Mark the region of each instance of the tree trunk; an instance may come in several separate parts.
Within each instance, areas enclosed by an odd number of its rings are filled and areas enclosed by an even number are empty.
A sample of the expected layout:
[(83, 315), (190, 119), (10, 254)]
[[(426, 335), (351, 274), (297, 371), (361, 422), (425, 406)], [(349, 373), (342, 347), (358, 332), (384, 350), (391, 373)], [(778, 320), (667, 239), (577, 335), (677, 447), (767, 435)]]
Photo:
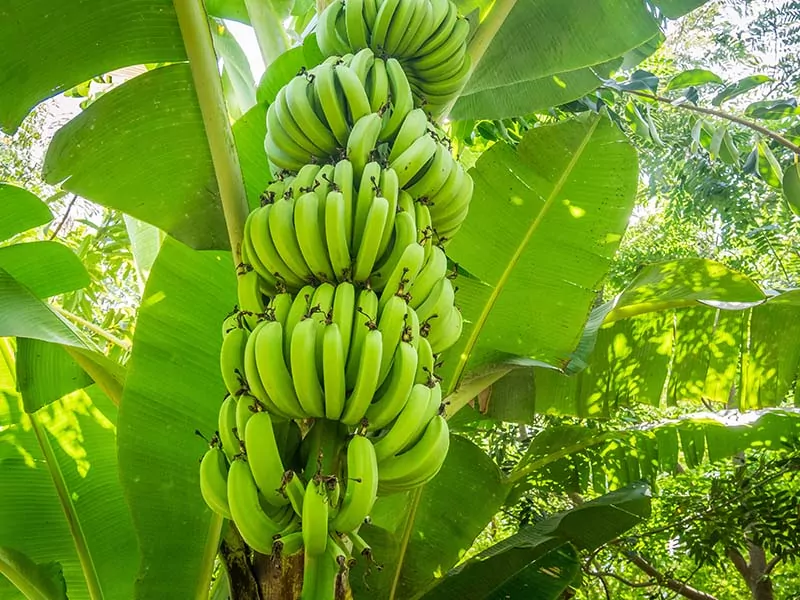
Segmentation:
[(302, 589), (303, 573), (303, 553), (287, 557), (276, 558), (256, 553), (253, 562), (253, 570), (258, 583), (260, 600), (291, 600), (299, 597)]
[(753, 600), (774, 600), (773, 587), (771, 579), (767, 571), (767, 563), (765, 553), (762, 547), (749, 543), (750, 570), (750, 577), (748, 582), (751, 592)]

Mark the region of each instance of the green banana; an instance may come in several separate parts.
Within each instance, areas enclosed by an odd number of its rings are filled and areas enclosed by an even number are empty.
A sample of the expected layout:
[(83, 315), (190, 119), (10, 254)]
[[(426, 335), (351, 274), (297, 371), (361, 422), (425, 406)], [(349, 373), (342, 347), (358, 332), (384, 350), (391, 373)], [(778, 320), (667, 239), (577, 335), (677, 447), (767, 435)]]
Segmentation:
[(275, 102), (269, 108), (274, 108), (278, 122), (283, 130), (291, 137), (293, 141), (316, 159), (320, 159), (327, 155), (330, 151), (325, 151), (314, 143), (300, 127), (295, 120), (290, 111), (286, 97), (286, 88), (282, 87), (277, 94)]
[(389, 31), (395, 12), (398, 10), (401, 0), (381, 0), (378, 9), (371, 34), (370, 46), (377, 51), (382, 51), (386, 50), (386, 42)]
[[(358, 78), (362, 86), (366, 90), (367, 88), (367, 81), (369, 72), (374, 62), (375, 58), (373, 51), (369, 48), (366, 47), (355, 54), (349, 65)], [(370, 109), (368, 112), (375, 112)]]
[(416, 310), (421, 322), (425, 322), (438, 317), (437, 325), (447, 316), (454, 302), (454, 289), (451, 281), (447, 278), (443, 278), (437, 282), (430, 294), (421, 304)]
[[(390, 58), (385, 61), (391, 97), (391, 114), (384, 123), (379, 138), (381, 142), (394, 138), (407, 114), (414, 108), (414, 101), (409, 82), (401, 65), (396, 59)], [(389, 1), (385, 0), (384, 4)]]
[(382, 356), (382, 332), (373, 328), (366, 333), (360, 353), (360, 358), (355, 385), (346, 402), (345, 409), (341, 417), (341, 422), (347, 425), (357, 425), (364, 416), (377, 388)]
[(415, 0), (412, 15), (395, 48), (394, 54), (398, 56), (405, 57), (409, 55), (408, 49), (414, 39), (419, 35), (420, 29), (426, 29), (426, 19), (430, 19), (431, 13), (431, 9), (429, 0)]
[(458, 19), (454, 25), (450, 34), (439, 46), (427, 52), (424, 44), (422, 49), (421, 47), (419, 57), (415, 58), (413, 65), (414, 72), (423, 71), (440, 65), (457, 52), (460, 47), (465, 46), (466, 40), (470, 30), (469, 22), (465, 19)]
[(303, 285), (303, 280), (293, 272), (281, 257), (273, 241), (269, 228), (269, 218), (274, 204), (269, 204), (255, 210), (249, 216), (245, 226), (246, 231), (249, 224), (249, 236), (256, 256), (276, 279), (281, 280), (290, 290), (297, 289)]
[(391, 163), (413, 144), (414, 141), (427, 133), (428, 129), (428, 118), (423, 109), (418, 108), (409, 112), (405, 117), (392, 144), (388, 160)]
[(366, 24), (370, 33), (372, 30), (377, 16), (378, 8), (378, 0), (364, 0), (363, 8), (363, 12)]
[(335, 75), (341, 89), (343, 90), (347, 103), (349, 119), (355, 124), (363, 117), (372, 112), (370, 106), (369, 99), (364, 85), (354, 70), (347, 66), (338, 64), (335, 68)]
[(302, 195), (295, 201), (294, 212), (294, 225), (298, 246), (305, 261), (312, 273), (317, 279), (335, 281), (334, 271), (328, 258), (324, 222), (320, 217), (320, 201), (316, 193), (309, 192)]
[(368, 516), (376, 499), (378, 483), (378, 467), (375, 453), (372, 442), (364, 436), (355, 435), (347, 445), (347, 464), (345, 492), (341, 507), (335, 517), (331, 522), (331, 531), (349, 532), (358, 528)]
[(342, 159), (336, 163), (334, 171), (334, 184), (338, 187), (344, 198), (344, 202), (346, 235), (349, 247), (352, 247), (353, 229), (353, 210), (354, 176), (352, 164), (348, 159)]
[(379, 464), (389, 458), (401, 452), (418, 433), (422, 431), (429, 421), (424, 421), (426, 414), (426, 410), (430, 402), (431, 390), (425, 384), (415, 384), (403, 409), (384, 435), (374, 443), (375, 455)]
[(435, 357), (431, 345), (425, 337), (420, 337), (417, 352), (418, 357), (417, 368), (415, 379), (415, 383), (427, 383), (434, 380)]
[(271, 139), (269, 147), (276, 147), (280, 149), (282, 153), (301, 164), (311, 162), (314, 157), (311, 153), (307, 151), (295, 141), (283, 127), (277, 115), (277, 108), (274, 103), (267, 109), (267, 137)]
[(384, 49), (387, 54), (394, 55), (398, 55), (398, 47), (404, 35), (406, 34), (418, 2), (418, 0), (400, 0), (399, 4), (392, 17), (386, 37), (384, 45)]
[(285, 362), (288, 364), (290, 361), (291, 338), (295, 327), (310, 311), (312, 304), (312, 300), (315, 290), (314, 286), (308, 285), (302, 288), (295, 296), (284, 323), (283, 334), (283, 350)]
[[(312, 313), (311, 317), (321, 326), (331, 321), (336, 287), (329, 283), (324, 283), (317, 288), (312, 299)], [(322, 374), (322, 360), (323, 338), (324, 328), (317, 328), (316, 350), (317, 373)]]
[[(268, 159), (271, 164), (278, 168), (277, 171), (283, 169), (291, 171), (296, 171), (304, 164), (302, 155), (292, 153), (290, 148), (288, 151), (285, 147), (278, 145), (272, 135), (265, 136), (264, 148)], [(276, 169), (272, 169), (272, 173), (276, 173)]]
[(386, 105), (390, 90), (389, 85), (389, 81), (384, 60), (382, 58), (376, 57), (368, 76), (366, 88), (370, 99), (370, 107), (373, 112), (378, 112)]
[(449, 430), (446, 420), (437, 414), (428, 424), (422, 437), (417, 443), (404, 453), (387, 459), (379, 463), (379, 491), (383, 485), (390, 489), (409, 489), (425, 483), (437, 474), (445, 459), (449, 448)]
[(415, 206), (415, 218), (419, 244), (423, 246), (423, 252), (424, 258), (428, 258), (432, 252), (434, 232), (430, 212), (428, 206), (423, 202), (417, 202)]
[(301, 478), (295, 471), (287, 471), (284, 475), (282, 484), (282, 488), (290, 503), (294, 512), (297, 516), (302, 518), (302, 514), (306, 487)]
[(260, 504), (257, 486), (247, 462), (242, 459), (232, 461), (228, 475), (227, 490), (231, 516), (244, 540), (248, 545), (256, 551), (265, 554), (272, 553), (273, 536), (280, 532), (278, 525), (265, 513)]
[(313, 417), (325, 417), (324, 397), (317, 368), (317, 363), (315, 359), (317, 330), (319, 324), (314, 318), (307, 318), (299, 323), (295, 328), (292, 334), (291, 345), (291, 375), (294, 385), (295, 392), (304, 413)]
[(346, 533), (346, 535), (350, 540), (354, 550), (364, 557), (369, 561), (373, 561), (373, 554), (370, 545), (354, 530)]
[(204, 454), (200, 467), (200, 485), (201, 493), (206, 503), (213, 511), (226, 518), (231, 519), (227, 490), (228, 467), (225, 455), (220, 448), (213, 446)]
[[(249, 217), (245, 222), (243, 234), (241, 252), (242, 250), (242, 260), (250, 264), (259, 276), (262, 282), (268, 286), (269, 291), (261, 290), (265, 293), (272, 293), (280, 288), (286, 287), (283, 283), (279, 284), (278, 280), (272, 272), (264, 264), (258, 256), (252, 242), (250, 228), (253, 220)], [(260, 208), (256, 210), (260, 213)]]
[(408, 292), (416, 280), (425, 260), (425, 250), (423, 246), (417, 243), (413, 243), (408, 245), (401, 255), (399, 260), (387, 279), (380, 296), (379, 305), (382, 309), (393, 296), (400, 295), (405, 299)]
[(377, 327), (376, 323), (378, 315), (378, 297), (371, 289), (363, 289), (359, 292), (354, 317), (351, 340), (346, 369), (347, 389), (352, 389), (355, 385), (362, 353), (363, 344), (368, 332)]
[(321, 556), (325, 551), (328, 540), (328, 501), (325, 487), (312, 478), (307, 485), (303, 501), (302, 512), (302, 524), (303, 540), (306, 553), (312, 556)]
[(389, 207), (382, 237), (379, 248), (379, 257), (384, 254), (389, 245), (394, 228), (394, 221), (397, 211), (399, 196), (399, 183), (396, 172), (391, 168), (381, 169), (379, 185), (382, 197), (386, 198), (389, 203)]
[(418, 8), (409, 26), (409, 30), (407, 36), (401, 41), (398, 54), (410, 58), (416, 55), (419, 48), (424, 42), (435, 30), (439, 23), (435, 22), (434, 7), (430, 1), (425, 0), (421, 9)]
[[(266, 325), (267, 321), (263, 321), (258, 324), (249, 337), (245, 347), (244, 368), (244, 373), (248, 384), (249, 392), (274, 415), (284, 419), (289, 418), (289, 415), (280, 409), (272, 400), (263, 385), (256, 361), (255, 343), (261, 329)], [(284, 296), (289, 296), (289, 294), (282, 294), (277, 297)], [(239, 428), (237, 422), (237, 427), (240, 432), (244, 430)]]
[(382, 384), (388, 374), (397, 346), (401, 340), (406, 327), (407, 313), (405, 300), (399, 296), (393, 295), (381, 310), (378, 327), (382, 334), (382, 358), (379, 371), (378, 385)]
[(233, 396), (227, 396), (223, 402), (218, 415), (218, 431), (223, 451), (229, 460), (231, 460), (240, 453), (240, 443), (235, 431), (236, 425), (236, 417), (237, 399)]
[(271, 321), (266, 323), (259, 331), (255, 344), (256, 365), (266, 392), (280, 410), (293, 418), (304, 418), (308, 416), (301, 406), (294, 389), (293, 381), (284, 361), (283, 348), (283, 328), (279, 322)]
[(330, 191), (325, 202), (325, 240), (334, 276), (333, 280), (338, 281), (345, 280), (349, 275), (351, 268), (351, 261), (347, 231), (345, 204), (345, 198), (341, 192)]
[(324, 392), (325, 418), (335, 420), (340, 417), (344, 408), (346, 394), (345, 369), (345, 357), (342, 336), (336, 322), (324, 326), (323, 351), (323, 386)]
[(333, 154), (337, 148), (337, 143), (334, 136), (316, 114), (310, 101), (308, 91), (309, 81), (304, 75), (293, 78), (285, 87), (285, 95), (290, 114), (298, 126), (313, 143), (328, 154)]
[(317, 42), (321, 50), (326, 56), (341, 55), (347, 53), (347, 45), (342, 42), (336, 30), (336, 22), (341, 13), (345, 11), (345, 3), (336, 0), (332, 3), (320, 14), (316, 30), (317, 36)]
[(270, 504), (276, 507), (286, 506), (290, 502), (280, 491), (284, 474), (284, 468), (275, 436), (272, 419), (268, 412), (258, 412), (249, 419), (244, 434), (245, 445), (250, 470), (262, 497)]
[(371, 159), (371, 155), (376, 147), (381, 130), (382, 123), (381, 116), (377, 113), (370, 112), (359, 118), (354, 124), (346, 143), (346, 151), (347, 157), (352, 164), (355, 178), (360, 178), (366, 165)]
[(384, 427), (394, 420), (403, 408), (415, 383), (418, 361), (418, 355), (411, 343), (401, 340), (395, 352), (390, 375), (382, 389), (378, 391), (378, 397), (369, 407), (366, 414), (368, 422), (368, 431), (374, 431)]
[(289, 198), (294, 199), (298, 198), (303, 194), (309, 191), (313, 191), (317, 174), (319, 173), (320, 167), (315, 164), (304, 164), (298, 171), (296, 176), (292, 180), (288, 182), (285, 188), (284, 198)]
[(403, 339), (410, 342), (415, 349), (418, 348), (420, 337), (420, 322), (417, 313), (412, 307), (408, 306), (407, 311), (408, 317), (407, 322), (407, 326), (403, 333)]
[(461, 335), (463, 326), (463, 318), (461, 312), (456, 306), (452, 306), (446, 317), (439, 323), (435, 323), (432, 327), (427, 337), (434, 352), (439, 353), (454, 345)]
[[(438, 48), (449, 39), (458, 20), (457, 8), (454, 3), (447, 1), (446, 13), (438, 27), (418, 49), (415, 56), (423, 56), (432, 52)], [(411, 62), (412, 70), (416, 65), (416, 61)]]
[[(390, 248), (388, 255), (385, 254), (383, 259), (374, 270), (370, 280), (370, 284), (374, 289), (381, 290), (385, 287), (386, 282), (391, 275), (401, 258), (403, 253), (409, 245), (416, 243), (417, 232), (413, 213), (406, 211), (400, 211), (395, 215), (394, 230), (394, 241)], [(401, 191), (400, 196), (401, 202), (404, 195)]]
[(324, 218), (324, 203), (328, 194), (333, 189), (333, 179), (335, 168), (333, 164), (328, 163), (321, 166), (315, 178), (314, 185), (315, 189), (314, 190), (320, 202), (320, 217)]
[(347, 0), (344, 7), (346, 24), (347, 38), (349, 43), (349, 47), (355, 50), (365, 49), (368, 45), (367, 34), (368, 36), (367, 26), (364, 17), (363, 10), (364, 0)]
[(349, 354), (355, 315), (355, 289), (352, 283), (346, 282), (341, 282), (336, 288), (333, 305), (332, 320), (337, 326), (342, 340), (343, 352), (343, 357), (346, 364)]
[(280, 322), (283, 325), (285, 325), (293, 300), (292, 294), (288, 293), (280, 293), (273, 296), (268, 306), (268, 310), (271, 314), (273, 320)]
[(427, 259), (419, 274), (406, 290), (409, 296), (409, 305), (415, 309), (419, 307), (429, 296), (437, 282), (444, 278), (447, 273), (447, 259), (444, 251), (437, 246), (433, 246), (430, 255)]
[(411, 196), (420, 200), (425, 199), (426, 201), (438, 192), (446, 182), (451, 170), (455, 168), (457, 164), (447, 148), (439, 142), (433, 158), (417, 179), (405, 188)]
[(398, 177), (399, 185), (403, 187), (422, 171), (425, 166), (435, 154), (438, 144), (431, 136), (426, 134), (416, 139), (409, 147), (390, 163), (390, 167), (396, 171)]
[(231, 395), (236, 395), (242, 391), (246, 386), (244, 367), (244, 360), (245, 348), (249, 334), (245, 329), (237, 327), (229, 331), (223, 338), (220, 354), (220, 364), (222, 376), (226, 387), (228, 391)]
[(389, 207), (388, 201), (381, 197), (375, 197), (366, 219), (363, 236), (358, 249), (354, 266), (353, 276), (354, 282), (363, 282), (369, 279), (378, 256), (381, 241)]
[(274, 557), (291, 556), (300, 552), (303, 548), (303, 536), (302, 531), (298, 531), (279, 537), (274, 540), (272, 554)]
[(269, 215), (269, 228), (272, 239), (281, 257), (296, 276), (304, 280), (312, 279), (312, 274), (305, 262), (297, 240), (293, 216), (295, 199), (282, 198), (272, 205), (272, 209)]
[(247, 422), (255, 411), (259, 409), (257, 399), (253, 396), (249, 394), (243, 394), (237, 399), (236, 410), (236, 420), (235, 418), (237, 436), (243, 441)]
[(344, 146), (347, 142), (350, 130), (344, 99), (337, 88), (334, 67), (330, 65), (319, 65), (312, 72), (315, 77), (313, 86), (328, 126), (336, 139), (339, 146)]
[(358, 189), (355, 204), (355, 210), (353, 215), (354, 221), (352, 231), (352, 242), (351, 249), (356, 252), (360, 244), (366, 224), (367, 216), (372, 205), (374, 197), (380, 193), (380, 182), (382, 171), (379, 162), (372, 161), (365, 165), (360, 175)]

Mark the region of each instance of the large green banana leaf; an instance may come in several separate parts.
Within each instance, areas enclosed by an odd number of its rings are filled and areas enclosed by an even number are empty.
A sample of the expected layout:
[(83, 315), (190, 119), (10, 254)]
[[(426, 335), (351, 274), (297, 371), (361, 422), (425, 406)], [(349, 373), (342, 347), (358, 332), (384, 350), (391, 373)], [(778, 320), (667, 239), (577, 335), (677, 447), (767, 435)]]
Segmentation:
[(48, 206), (35, 195), (24, 188), (5, 183), (0, 183), (0, 206), (3, 206), (3, 210), (0, 214), (0, 241), (6, 240), (17, 234), (49, 222), (52, 218), (52, 214)]

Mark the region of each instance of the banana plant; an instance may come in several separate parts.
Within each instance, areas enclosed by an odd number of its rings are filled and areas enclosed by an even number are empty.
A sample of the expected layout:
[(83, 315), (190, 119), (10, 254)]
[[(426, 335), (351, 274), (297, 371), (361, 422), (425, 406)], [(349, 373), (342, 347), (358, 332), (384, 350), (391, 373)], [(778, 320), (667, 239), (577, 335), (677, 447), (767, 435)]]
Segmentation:
[[(63, 267), (43, 248), (0, 247), (0, 347), (3, 351), (0, 415), (0, 573), (3, 598), (148, 598), (269, 597), (297, 595), (297, 572), (280, 573), (272, 588), (269, 560), (247, 565), (241, 537), (202, 502), (197, 464), (208, 444), (194, 432), (214, 432), (225, 385), (219, 370), (220, 323), (236, 302), (236, 265), (240, 265), (245, 219), (272, 178), (268, 164), (278, 153), (265, 151), (268, 107), (299, 70), (323, 62), (322, 7), (307, 3), (165, 0), (64, 3), (53, 0), (13, 1), (0, 9), (0, 32), (6, 44), (0, 63), (0, 129), (12, 133), (37, 104), (100, 75), (140, 65), (136, 76), (88, 102), (85, 110), (58, 130), (48, 146), (43, 175), (48, 183), (160, 230), (166, 234), (148, 272), (129, 360), (123, 368), (102, 356), (79, 332), (83, 324), (55, 310), (46, 298), (86, 284), (81, 270)], [(509, 372), (516, 356), (564, 369), (579, 349), (594, 299), (633, 209), (638, 173), (635, 152), (622, 133), (604, 116), (532, 129), (515, 148), (499, 142), (484, 152), (470, 171), (475, 185), (470, 215), (448, 249), (460, 275), (456, 295), (466, 320), (462, 338), (442, 359), (449, 418), (477, 394)], [(441, 122), (512, 116), (574, 100), (599, 86), (632, 49), (652, 47), (666, 21), (699, 6), (698, 0), (610, 1), (501, 0), (493, 3), (459, 2), (468, 66), (454, 101), (438, 107)], [(415, 491), (381, 497), (364, 534), (383, 570), (361, 564), (350, 579), (356, 596), (392, 599), (430, 597), (468, 587), (481, 573), (480, 561), (451, 570), (507, 498), (510, 486), (493, 461), (475, 444), (453, 434), (450, 453), (438, 477)], [(547, 578), (551, 572), (574, 573), (577, 551), (603, 542), (574, 535), (595, 508), (587, 505), (580, 514), (553, 517), (546, 546), (523, 535), (490, 552), (488, 566), (513, 555), (533, 582), (542, 587), (542, 598), (555, 598), (575, 577)], [(0, 234), (15, 235), (49, 219), (38, 202), (3, 184), (0, 195), (19, 210), (0, 216)], [(220, 19), (235, 19), (252, 27), (267, 71), (256, 89), (243, 66), (242, 55)], [(597, 500), (598, 505), (629, 516), (614, 522), (616, 535), (647, 516), (647, 493), (640, 488)], [(483, 598), (513, 590), (487, 584), (468, 597)], [(478, 490), (454, 501), (454, 490)]]

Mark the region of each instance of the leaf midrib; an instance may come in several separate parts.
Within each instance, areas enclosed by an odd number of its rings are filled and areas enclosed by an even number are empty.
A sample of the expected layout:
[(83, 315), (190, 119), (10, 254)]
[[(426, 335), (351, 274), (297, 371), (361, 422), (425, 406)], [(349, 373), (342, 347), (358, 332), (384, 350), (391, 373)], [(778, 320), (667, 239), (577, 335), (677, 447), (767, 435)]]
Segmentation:
[(463, 373), (464, 368), (477, 342), (479, 336), (497, 300), (533, 236), (550, 210), (583, 153), (600, 121), (600, 116), (592, 122), (581, 143), (576, 149), (560, 178), (554, 185), (541, 210), (529, 227), (504, 271), (493, 288), (488, 300), (470, 332), (464, 350), (461, 354), (451, 382), (451, 392)]

